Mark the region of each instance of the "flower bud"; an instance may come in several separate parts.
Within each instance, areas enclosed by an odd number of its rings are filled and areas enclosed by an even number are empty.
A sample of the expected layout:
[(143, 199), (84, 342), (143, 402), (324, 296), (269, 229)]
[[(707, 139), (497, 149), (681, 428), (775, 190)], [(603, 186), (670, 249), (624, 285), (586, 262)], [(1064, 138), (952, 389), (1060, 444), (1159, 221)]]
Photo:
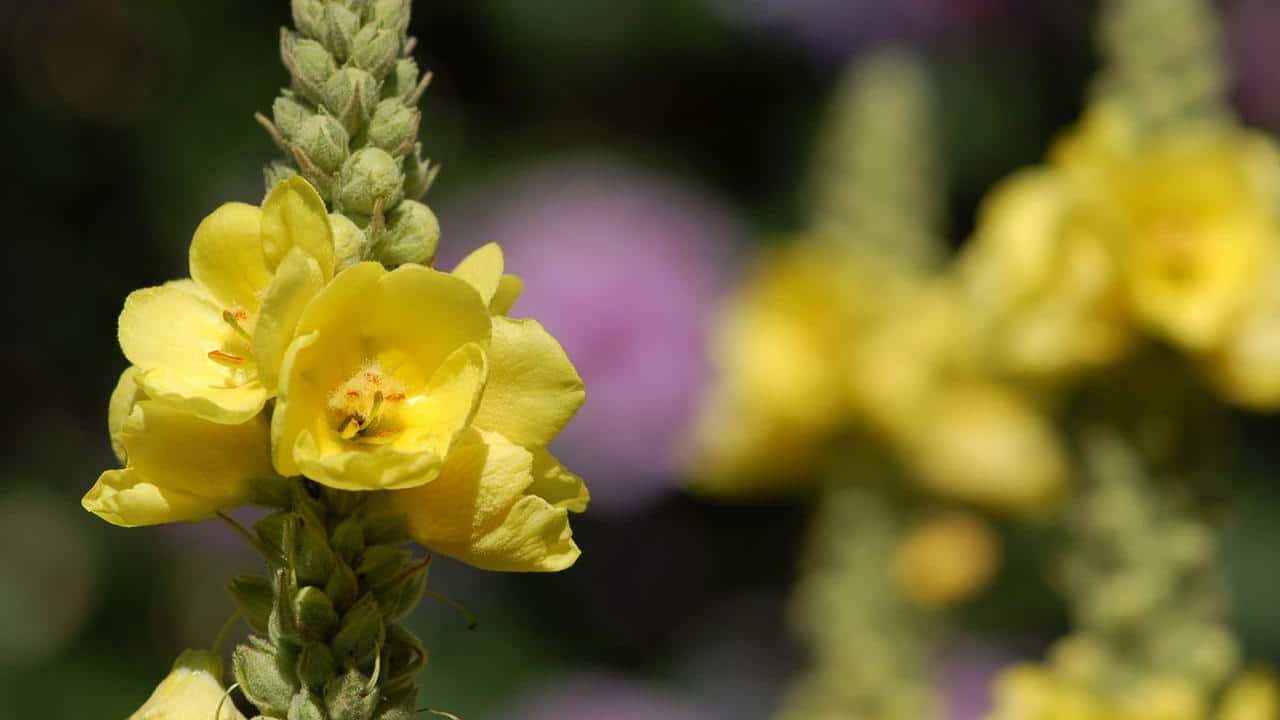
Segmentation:
[(359, 31), (353, 40), (352, 61), (355, 66), (367, 71), (376, 78), (385, 78), (395, 65), (400, 51), (401, 43), (399, 35), (389, 30), (382, 29), (374, 25), (368, 25)]
[(408, 542), (412, 539), (409, 533), (407, 519), (402, 513), (381, 513), (365, 517), (365, 533), (366, 541), (370, 544), (395, 544)]
[(404, 58), (398, 60), (385, 82), (383, 89), (383, 96), (389, 98), (395, 97), (404, 100), (409, 98), (415, 90), (420, 80), (420, 71), (416, 61), (411, 58)]
[(297, 137), (299, 129), (303, 122), (313, 115), (313, 111), (304, 104), (293, 97), (286, 95), (276, 99), (273, 105), (273, 119), (276, 126), (286, 138), (291, 140)]
[(350, 607), (355, 601), (359, 591), (358, 582), (354, 572), (346, 562), (339, 560), (335, 565), (334, 571), (325, 586), (325, 593), (331, 600), (337, 610), (342, 611)]
[(397, 157), (405, 155), (413, 149), (418, 137), (421, 115), (416, 109), (406, 106), (398, 98), (384, 100), (377, 105), (369, 124), (367, 135), (369, 144), (380, 148)]
[(266, 549), (276, 558), (285, 558), (285, 529), (286, 525), (291, 522), (294, 516), (291, 512), (283, 510), (263, 517), (254, 526), (255, 533)]
[(339, 618), (330, 598), (319, 588), (309, 586), (301, 589), (294, 600), (294, 613), (301, 633), (307, 637), (317, 639), (326, 637), (332, 628), (337, 625)]
[(295, 25), (301, 33), (314, 40), (320, 40), (324, 38), (326, 27), (326, 2), (322, 0), (292, 0), (292, 14)]
[(407, 32), (410, 18), (411, 0), (372, 0), (368, 15), (371, 23), (394, 33), (398, 38), (403, 37)]
[(385, 627), (380, 609), (375, 599), (370, 595), (366, 595), (343, 616), (340, 627), (333, 639), (332, 646), (336, 660), (345, 668), (350, 669), (363, 667), (371, 663), (385, 639)]
[(353, 668), (345, 674), (330, 681), (325, 687), (325, 701), (332, 716), (346, 720), (370, 720), (380, 699), (380, 695), (377, 688), (370, 688), (369, 678)]
[(293, 602), (297, 592), (296, 586), (291, 580), (292, 575), (283, 569), (276, 572), (272, 609), (268, 619), (268, 636), (274, 645), (279, 646), (286, 643), (296, 646), (302, 641), (294, 613)]
[(229, 588), (239, 611), (256, 633), (267, 634), (268, 624), (273, 602), (273, 587), (267, 579), (255, 576), (240, 576), (231, 581)]
[(304, 121), (299, 127), (295, 141), (297, 145), (318, 168), (327, 173), (333, 173), (339, 170), (349, 156), (348, 142), (350, 138), (340, 122), (329, 116), (318, 114)]
[(348, 67), (336, 72), (329, 77), (323, 89), (324, 106), (341, 121), (349, 134), (355, 135), (366, 125), (378, 99), (378, 85), (375, 79), (365, 71)]
[(427, 651), (419, 639), (401, 625), (392, 625), (388, 627), (385, 651), (386, 666), (391, 669), (386, 676), (384, 688), (399, 684), (400, 679), (408, 677), (411, 681), (413, 676), (426, 665), (428, 656)]
[(390, 209), (399, 203), (402, 196), (403, 176), (398, 162), (385, 151), (377, 148), (364, 148), (353, 154), (342, 168), (338, 182), (337, 203), (343, 212), (353, 212), (365, 215), (372, 215), (379, 209)]
[(337, 71), (337, 65), (332, 55), (319, 43), (313, 40), (300, 38), (285, 30), (282, 41), (282, 58), (293, 79), (295, 89), (306, 99), (316, 103), (324, 101), (327, 84)]
[(299, 655), (297, 665), (297, 674), (304, 687), (322, 691), (332, 679), (336, 672), (336, 666), (331, 652), (327, 645), (321, 642), (313, 642), (305, 645)]
[(243, 693), (261, 712), (282, 718), (288, 711), (298, 686), (291, 670), (286, 670), (269, 648), (256, 645), (239, 645), (232, 656), (234, 675)]
[(404, 703), (384, 706), (379, 708), (373, 720), (413, 720), (416, 716), (416, 711), (410, 704)]
[(394, 580), (408, 563), (412, 561), (412, 553), (407, 549), (392, 545), (375, 545), (367, 548), (357, 569), (358, 576), (362, 578), (366, 587), (380, 588)]
[(385, 587), (374, 592), (387, 620), (393, 622), (401, 619), (410, 613), (417, 605), (425, 592), (429, 568), (424, 565), (414, 569), (401, 577), (395, 578)]
[(329, 720), (316, 699), (309, 692), (301, 691), (293, 697), (288, 714), (288, 720)]
[(340, 63), (345, 62), (351, 57), (355, 39), (360, 29), (360, 19), (358, 15), (345, 7), (336, 3), (329, 6), (325, 36), (326, 45)]
[[(363, 524), (360, 518), (355, 516), (349, 516), (337, 525), (332, 534), (330, 539), (332, 547), (346, 559), (353, 558), (364, 549), (365, 545)], [(335, 245), (337, 245), (337, 226), (344, 221), (349, 224), (363, 239), (363, 233), (348, 219), (340, 215), (331, 215), (331, 223), (334, 227)], [(343, 258), (343, 252), (340, 248), (338, 252), (339, 257)], [(339, 268), (344, 267), (341, 259), (338, 264)]]
[(299, 526), (297, 552), (295, 558), (295, 567), (298, 578), (301, 583), (316, 584), (324, 583), (332, 573), (335, 557), (329, 545), (323, 524), (313, 519), (304, 518)]
[(430, 264), (434, 259), (440, 236), (440, 227), (435, 214), (424, 204), (414, 201), (404, 201), (391, 213), (387, 230), (374, 249), (374, 256), (386, 266), (393, 267), (413, 263)]

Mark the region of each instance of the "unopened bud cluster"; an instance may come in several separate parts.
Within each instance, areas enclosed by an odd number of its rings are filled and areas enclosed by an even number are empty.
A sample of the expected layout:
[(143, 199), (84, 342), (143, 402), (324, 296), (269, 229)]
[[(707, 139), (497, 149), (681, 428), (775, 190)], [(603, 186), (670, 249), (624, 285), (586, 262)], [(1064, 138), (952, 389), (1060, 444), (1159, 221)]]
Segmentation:
[(417, 106), (427, 83), (415, 61), (407, 55), (413, 44), (407, 34), (411, 0), (291, 0), (296, 31), (282, 30), (281, 55), (292, 83), (275, 102), (271, 120), (266, 122), (287, 160), (270, 164), (265, 171), (268, 188), (291, 174), (301, 174), (316, 187), (334, 215), (339, 268), (371, 258), (392, 267), (408, 263), (431, 263), (439, 240), (439, 226), (432, 211), (419, 201), (431, 184), (436, 168), (423, 156), (419, 136), (421, 113)]
[(294, 720), (406, 720), (414, 716), (418, 694), (415, 677), (428, 658), (421, 642), (398, 623), (418, 602), (426, 589), (427, 569), (405, 545), (410, 541), (402, 516), (373, 513), (363, 505), (366, 495), (327, 490), (297, 482), (290, 508), (266, 517), (254, 527), (262, 549), (274, 558), (272, 579), (248, 576), (233, 579), (230, 587), (242, 614), (258, 634), (236, 649), (232, 660), (235, 677), (246, 697), (260, 710), (261, 717)]

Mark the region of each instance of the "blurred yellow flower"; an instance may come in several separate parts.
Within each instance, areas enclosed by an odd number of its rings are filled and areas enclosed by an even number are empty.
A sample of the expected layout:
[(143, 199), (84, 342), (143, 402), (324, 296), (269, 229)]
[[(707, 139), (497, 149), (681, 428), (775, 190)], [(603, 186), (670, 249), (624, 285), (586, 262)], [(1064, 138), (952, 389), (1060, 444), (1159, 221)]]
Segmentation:
[(1203, 357), (1203, 363), (1210, 378), (1229, 401), (1258, 410), (1274, 410), (1280, 407), (1280, 263), (1273, 263), (1262, 278), (1237, 321), (1228, 331), (1221, 345)]
[(132, 367), (123, 374), (110, 402), (109, 423), (113, 445), (126, 468), (104, 472), (82, 501), (84, 508), (113, 524), (128, 527), (200, 520), (250, 501), (254, 494), (254, 481), (275, 478), (270, 459), (269, 433), (266, 416), (260, 415), (238, 425), (225, 425), (207, 421), (167, 404), (149, 400), (138, 392)]
[(1275, 258), (1277, 238), (1276, 193), (1280, 188), (1275, 149), (1264, 139), (1242, 131), (1205, 129), (1161, 136), (1150, 140), (1125, 168), (1115, 185), (1119, 244), (1132, 310), (1152, 332), (1190, 350), (1201, 351), (1217, 348), (1254, 293), (1263, 271)]
[(1280, 717), (1280, 684), (1273, 673), (1259, 671), (1245, 674), (1229, 687), (1223, 699), (1216, 720), (1275, 720)]
[(964, 601), (983, 589), (994, 575), (1000, 560), (999, 540), (988, 525), (975, 515), (958, 512), (950, 512), (927, 519), (906, 536), (894, 553), (893, 570), (898, 586), (909, 599), (924, 607), (942, 608)]
[(194, 234), (190, 251), (191, 278), (133, 292), (127, 300), (119, 322), (119, 341), (126, 357), (137, 369), (136, 379), (150, 398), (176, 406), (212, 422), (232, 424), (244, 422), (257, 415), (274, 392), (281, 359), (303, 308), (333, 274), (335, 261), (332, 235), (324, 204), (314, 189), (299, 177), (282, 182), (270, 193), (261, 209), (238, 203), (224, 205), (203, 221)]
[(853, 330), (848, 323), (847, 298), (852, 291), (838, 261), (817, 245), (802, 243), (765, 255), (722, 313), (710, 346), (711, 359), (717, 373), (694, 426), (686, 458), (701, 490), (731, 494), (788, 490), (801, 481), (813, 455), (838, 426), (847, 412), (845, 353)]
[(179, 657), (170, 673), (159, 685), (143, 706), (130, 716), (128, 720), (244, 720), (244, 716), (237, 710), (230, 699), (223, 701), (225, 691), (221, 682), (222, 669), (220, 659), (213, 653), (205, 651), (186, 651)]
[(364, 262), (343, 271), (309, 303), (298, 322), (296, 337), (285, 354), (272, 428), (275, 467), (283, 476), (303, 475), (322, 484), (345, 490), (405, 489), (434, 480), (454, 440), (475, 418), (489, 370), (486, 353), (492, 329), (487, 309), (472, 287), (452, 276), (420, 265), (406, 265), (389, 272), (377, 263)]
[(989, 720), (1207, 720), (1209, 716), (1207, 699), (1194, 685), (1174, 677), (1153, 678), (1126, 686), (1123, 695), (1113, 698), (1101, 697), (1084, 685), (1072, 682), (1055, 673), (1051, 668), (1033, 665), (1021, 665), (1002, 672), (995, 685), (993, 710)]

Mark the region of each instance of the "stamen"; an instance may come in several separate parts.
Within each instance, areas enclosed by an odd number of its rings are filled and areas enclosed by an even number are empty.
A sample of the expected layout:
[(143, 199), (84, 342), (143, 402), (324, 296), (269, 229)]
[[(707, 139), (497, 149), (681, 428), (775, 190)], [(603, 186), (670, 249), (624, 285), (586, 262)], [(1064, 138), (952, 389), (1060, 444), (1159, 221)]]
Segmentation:
[(248, 314), (244, 309), (237, 308), (233, 310), (224, 310), (222, 314), (223, 320), (229, 325), (243, 338), (250, 341), (253, 339), (240, 323), (248, 318)]
[(232, 367), (237, 367), (241, 366), (246, 362), (246, 358), (218, 350), (208, 352), (208, 357), (215, 362)]

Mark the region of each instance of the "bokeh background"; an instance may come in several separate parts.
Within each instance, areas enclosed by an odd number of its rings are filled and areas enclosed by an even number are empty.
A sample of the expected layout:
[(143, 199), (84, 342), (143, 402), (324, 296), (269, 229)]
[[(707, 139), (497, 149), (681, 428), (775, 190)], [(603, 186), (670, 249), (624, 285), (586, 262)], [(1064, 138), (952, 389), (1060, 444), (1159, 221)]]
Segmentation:
[[(414, 23), (419, 60), (437, 74), (426, 105), (424, 145), (445, 168), (428, 201), (442, 217), (444, 266), (491, 239), (507, 246), (509, 266), (529, 283), (521, 309), (537, 316), (564, 342), (589, 384), (589, 402), (557, 450), (590, 483), (596, 503), (574, 526), (585, 556), (572, 571), (554, 576), (499, 577), (440, 560), (430, 582), (480, 617), (477, 630), (446, 606), (427, 602), (411, 620), (433, 654), (424, 680), (430, 704), (470, 720), (765, 719), (801, 656), (786, 631), (786, 601), (810, 508), (804, 502), (728, 506), (686, 495), (672, 452), (706, 371), (702, 347), (709, 316), (753, 247), (798, 225), (801, 187), (824, 104), (843, 65), (872, 47), (902, 43), (926, 53), (940, 94), (953, 236), (958, 243), (970, 230), (977, 201), (996, 179), (1041, 157), (1047, 142), (1078, 115), (1094, 64), (1091, 2), (1023, 0), (419, 0)], [(3, 132), (0, 396), (0, 718), (123, 718), (140, 704), (182, 648), (208, 645), (232, 609), (224, 582), (260, 566), (249, 550), (221, 525), (122, 531), (81, 511), (78, 497), (114, 462), (105, 430), (106, 397), (125, 363), (115, 343), (115, 319), (127, 292), (185, 274), (186, 245), (197, 222), (222, 201), (261, 199), (260, 166), (274, 151), (250, 115), (267, 108), (286, 76), (277, 59), (277, 28), (288, 21), (288, 2), (255, 0), (0, 0), (0, 128)], [(1011, 553), (992, 591), (961, 610), (970, 630), (939, 659), (937, 677), (953, 694), (953, 718), (979, 718), (990, 672), (1012, 658), (1035, 655), (1066, 623), (1037, 558), (1047, 538), (1009, 527)], [(1242, 417), (1229, 480), (1236, 496), (1226, 554), (1238, 624), (1252, 657), (1280, 659), (1280, 627), (1273, 622), (1280, 507), (1275, 422)], [(1280, 7), (1268, 0), (1236, 0), (1226, 10), (1239, 107), (1250, 123), (1280, 130)]]

